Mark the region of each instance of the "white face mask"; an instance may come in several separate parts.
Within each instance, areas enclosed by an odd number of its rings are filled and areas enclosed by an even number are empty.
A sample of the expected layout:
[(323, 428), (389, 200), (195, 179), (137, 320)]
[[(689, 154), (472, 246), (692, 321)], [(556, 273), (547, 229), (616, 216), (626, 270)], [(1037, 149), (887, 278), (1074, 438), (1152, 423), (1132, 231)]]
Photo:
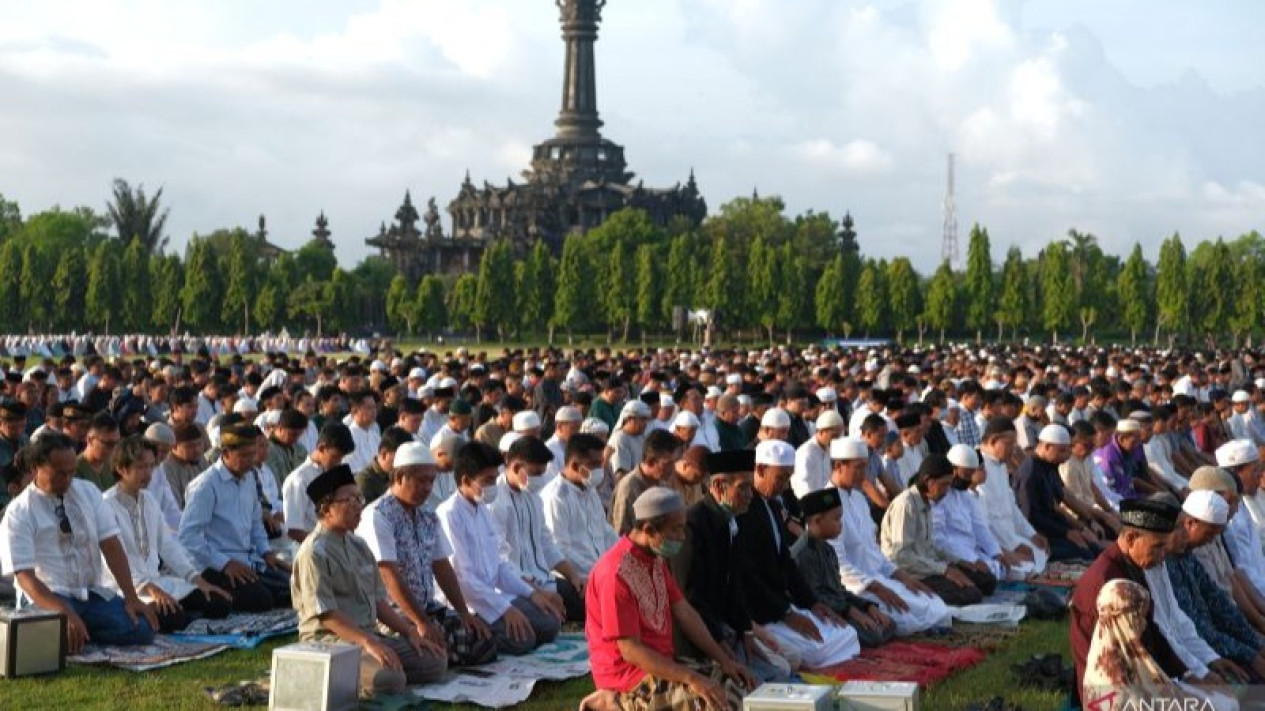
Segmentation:
[(544, 489), (548, 482), (545, 476), (543, 474), (539, 476), (527, 476), (527, 490), (539, 495), (542, 490)]
[(481, 493), (475, 500), (485, 504), (491, 504), (496, 500), (498, 492), (498, 488), (494, 485), (483, 488)]
[(599, 486), (604, 481), (605, 473), (603, 467), (599, 467), (595, 468), (587, 469), (587, 476), (585, 480), (585, 485), (590, 488)]

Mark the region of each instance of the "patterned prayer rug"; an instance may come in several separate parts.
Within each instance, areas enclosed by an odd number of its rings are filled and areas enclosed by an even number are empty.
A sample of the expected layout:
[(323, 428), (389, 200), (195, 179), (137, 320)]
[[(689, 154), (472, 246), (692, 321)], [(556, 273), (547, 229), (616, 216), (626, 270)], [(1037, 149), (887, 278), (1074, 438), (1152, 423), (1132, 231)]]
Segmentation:
[(152, 644), (141, 646), (100, 646), (91, 644), (85, 645), (80, 654), (66, 657), (69, 663), (87, 665), (105, 665), (136, 672), (142, 672), (209, 657), (229, 649), (228, 645), (189, 642), (181, 641), (166, 635), (157, 635)]
[(180, 641), (230, 645), (237, 648), (252, 649), (256, 647), (266, 639), (293, 633), (297, 631), (297, 615), (293, 609), (280, 609), (259, 613), (234, 613), (225, 618), (217, 620), (203, 619), (196, 620), (182, 631), (172, 637)]
[(869, 681), (912, 681), (924, 688), (981, 662), (988, 655), (979, 649), (963, 647), (957, 648), (941, 644), (895, 641), (874, 649), (863, 649), (858, 657), (838, 665), (801, 673), (802, 677), (810, 683), (832, 683), (836, 681), (862, 680)]

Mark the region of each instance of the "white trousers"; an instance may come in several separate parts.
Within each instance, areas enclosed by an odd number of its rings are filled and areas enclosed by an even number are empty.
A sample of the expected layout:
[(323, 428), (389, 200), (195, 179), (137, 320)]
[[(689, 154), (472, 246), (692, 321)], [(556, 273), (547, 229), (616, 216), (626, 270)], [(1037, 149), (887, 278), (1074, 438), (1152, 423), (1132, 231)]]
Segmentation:
[(860, 645), (856, 632), (850, 625), (838, 626), (819, 619), (810, 612), (792, 606), (793, 611), (809, 618), (816, 626), (822, 638), (821, 643), (803, 636), (782, 622), (766, 625), (765, 629), (776, 639), (780, 649), (793, 655), (799, 655), (803, 668), (816, 669), (831, 666), (848, 660), (860, 654)]
[(891, 590), (905, 602), (909, 609), (905, 611), (899, 611), (882, 602), (878, 597), (866, 592), (859, 590), (853, 592), (868, 600), (877, 603), (882, 611), (895, 621), (897, 636), (903, 637), (914, 635), (935, 627), (949, 627), (953, 623), (948, 607), (940, 597), (934, 594), (916, 593), (895, 579), (887, 578), (877, 578), (878, 582)]

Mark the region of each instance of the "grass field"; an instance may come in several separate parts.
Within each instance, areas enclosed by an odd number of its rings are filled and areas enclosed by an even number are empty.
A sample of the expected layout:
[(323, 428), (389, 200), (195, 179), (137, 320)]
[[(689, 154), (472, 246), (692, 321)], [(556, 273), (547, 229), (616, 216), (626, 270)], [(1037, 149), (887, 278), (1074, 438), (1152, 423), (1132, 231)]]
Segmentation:
[[(268, 674), (272, 648), (291, 642), (294, 638), (281, 638), (250, 651), (230, 651), (212, 658), (153, 672), (139, 673), (71, 665), (64, 674), (52, 677), (0, 680), (0, 709), (126, 709), (130, 711), (204, 710), (219, 709), (203, 692), (204, 687), (219, 686), (245, 680), (255, 680)], [(1069, 660), (1066, 622), (1027, 622), (1023, 623), (1020, 633), (1006, 643), (981, 664), (929, 689), (923, 697), (923, 711), (956, 711), (969, 703), (999, 695), (1029, 711), (1062, 711), (1066, 706), (1062, 696), (1017, 688), (1009, 666), (1025, 661), (1030, 655), (1057, 652)], [(579, 700), (594, 689), (588, 677), (565, 683), (539, 683), (531, 701), (519, 707), (528, 711), (575, 709)], [(447, 708), (476, 709), (472, 706)], [(385, 709), (392, 706), (366, 706)]]

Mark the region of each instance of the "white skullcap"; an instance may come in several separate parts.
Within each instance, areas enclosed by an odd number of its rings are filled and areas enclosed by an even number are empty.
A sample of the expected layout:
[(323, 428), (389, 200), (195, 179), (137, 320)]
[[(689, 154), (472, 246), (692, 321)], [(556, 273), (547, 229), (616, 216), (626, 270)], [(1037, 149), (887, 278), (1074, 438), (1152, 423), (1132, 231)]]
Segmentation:
[(761, 427), (773, 429), (789, 429), (791, 425), (789, 414), (783, 409), (774, 407), (766, 411), (761, 420)]
[(1254, 382), (1256, 388), (1259, 389), (1265, 390), (1265, 377), (1257, 378)]
[(375, 371), (388, 372), (389, 369), (386, 363), (380, 360), (374, 360), (370, 366), (370, 371)]
[(958, 444), (951, 447), (947, 454), (949, 461), (956, 467), (971, 469), (979, 469), (980, 463), (978, 455), (974, 449), (967, 445), (962, 444)]
[(445, 451), (450, 457), (465, 442), (464, 438), (453, 433), (449, 432), (442, 432), (432, 437), (428, 447), (432, 452)]
[(453, 377), (445, 377), (440, 379), (435, 389), (453, 388), (454, 389), (458, 388), (458, 383)]
[(434, 465), (435, 461), (429, 448), (418, 442), (407, 442), (397, 448), (394, 458), (394, 467), (399, 468), (417, 465)]
[(696, 429), (700, 427), (700, 422), (696, 416), (691, 412), (684, 410), (674, 418), (672, 425), (673, 428), (683, 427), (687, 428)]
[(751, 407), (753, 403), (751, 396), (746, 394), (741, 394), (736, 397), (740, 406)]
[(399, 367), (403, 366), (403, 361), (400, 357), (396, 357), (391, 360), (390, 365), (392, 368)]
[(817, 431), (835, 428), (842, 428), (844, 424), (842, 417), (836, 410), (830, 409), (821, 413), (816, 420), (815, 425)]
[(1250, 396), (1245, 390), (1236, 390), (1233, 394), (1231, 398), (1232, 403), (1246, 403), (1250, 402)]
[(160, 443), (169, 446), (175, 446), (176, 442), (174, 432), (170, 426), (165, 423), (157, 422), (149, 426), (144, 433), (144, 439), (151, 442)]
[(413, 367), (408, 374), (407, 379), (411, 380), (415, 379), (419, 379), (423, 380), (427, 378), (427, 373), (423, 368), (417, 367)]
[(661, 408), (667, 408), (674, 409), (676, 408), (676, 404), (671, 394), (672, 393), (660, 393), (659, 403)]
[(756, 446), (756, 464), (783, 467), (795, 467), (795, 450), (790, 444), (781, 440), (766, 440)]
[(709, 386), (705, 394), (704, 399), (714, 399), (719, 397), (724, 394), (722, 390), (718, 387), (714, 386)]
[(830, 459), (836, 461), (843, 461), (869, 458), (869, 450), (865, 442), (857, 438), (849, 437), (841, 437), (832, 441), (830, 445)]
[(734, 373), (726, 376), (725, 381), (726, 385), (740, 385), (742, 382), (742, 377), (738, 374)]
[(1141, 431), (1141, 425), (1139, 421), (1127, 418), (1120, 420), (1117, 424), (1116, 431), (1121, 434), (1128, 433), (1136, 433)]
[(432, 385), (427, 385), (422, 387), (419, 391), (419, 397), (424, 398), (433, 398), (435, 389)]
[(262, 413), (255, 419), (255, 425), (261, 429), (273, 427), (280, 423), (281, 410), (270, 410)]
[(517, 432), (508, 432), (501, 437), (498, 444), (498, 449), (503, 453), (507, 453), (511, 446), (524, 436)]
[(555, 423), (571, 423), (583, 421), (583, 416), (578, 407), (572, 406), (563, 406), (558, 409), (555, 415)]
[(818, 400), (823, 403), (836, 403), (838, 398), (837, 393), (832, 387), (823, 387), (816, 390), (815, 395)]
[(921, 368), (916, 365), (912, 365), (907, 368), (907, 372), (910, 374), (921, 374)]
[(634, 417), (647, 419), (651, 417), (651, 412), (649, 406), (639, 400), (634, 399), (625, 403), (621, 411), (619, 418), (621, 420)]
[(1044, 427), (1040, 432), (1038, 438), (1039, 442), (1058, 445), (1071, 445), (1071, 439), (1067, 428), (1061, 425), (1056, 424), (1052, 424)]
[(540, 428), (541, 424), (540, 418), (536, 412), (532, 410), (524, 410), (514, 414), (512, 421), (512, 429), (517, 432)]
[(1216, 449), (1215, 455), (1218, 466), (1229, 468), (1235, 468), (1259, 460), (1259, 451), (1250, 440), (1242, 439), (1230, 440)]
[(1216, 525), (1225, 525), (1228, 521), (1229, 507), (1224, 498), (1214, 491), (1191, 491), (1181, 506), (1183, 511), (1189, 516), (1205, 523)]
[(254, 398), (248, 397), (240, 397), (235, 403), (233, 409), (233, 413), (242, 414), (252, 412), (258, 412), (258, 403)]
[(610, 430), (609, 426), (603, 421), (597, 418), (589, 417), (582, 422), (580, 432), (586, 434), (608, 434)]

